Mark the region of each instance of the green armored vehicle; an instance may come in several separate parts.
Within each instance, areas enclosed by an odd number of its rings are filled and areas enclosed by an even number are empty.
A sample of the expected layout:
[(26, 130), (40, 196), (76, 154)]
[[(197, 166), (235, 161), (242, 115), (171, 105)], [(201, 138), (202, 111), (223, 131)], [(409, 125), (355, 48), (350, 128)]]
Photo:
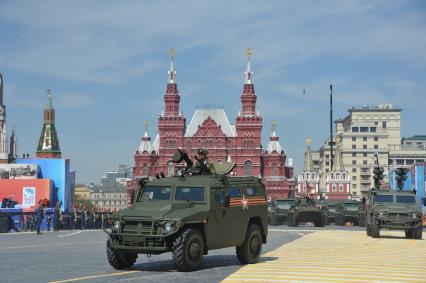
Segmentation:
[(400, 190), (398, 191), (379, 189), (370, 189), (366, 201), (366, 231), (367, 235), (376, 238), (380, 237), (380, 230), (384, 228), (394, 230), (404, 230), (405, 232), (406, 238), (415, 239), (422, 239), (422, 233), (423, 229), (422, 224), (422, 213), (419, 206), (419, 201), (413, 192)]
[(345, 225), (346, 222), (352, 222), (354, 226), (355, 225), (359, 225), (359, 212), (360, 202), (355, 200), (351, 200), (347, 199), (349, 200), (344, 200), (341, 204), (337, 206), (339, 208), (336, 210), (335, 217), (335, 221), (336, 225), (341, 226)]
[(289, 210), (292, 205), (296, 200), (292, 198), (287, 198), (289, 199), (278, 199), (273, 201), (270, 216), (270, 225), (275, 226), (283, 223), (287, 223), (288, 219), (288, 214)]
[(290, 208), (288, 214), (288, 226), (293, 227), (297, 227), (299, 223), (304, 223), (309, 222), (314, 223), (315, 227), (324, 227), (327, 223), (328, 214), (328, 210), (326, 206), (316, 204), (312, 197), (307, 196), (302, 198), (297, 198)]
[(268, 230), (267, 221), (267, 202), (265, 189), (260, 179), (253, 177), (229, 177), (216, 167), (208, 165), (206, 158), (200, 158), (194, 167), (185, 152), (180, 151), (173, 160), (180, 163), (182, 155), (186, 155), (185, 159), (187, 166), (177, 176), (160, 178), (151, 181), (142, 180), (136, 190), (131, 207), (121, 210), (113, 215), (113, 224), (111, 230), (106, 231), (108, 235), (107, 248), (107, 257), (110, 264), (117, 269), (130, 268), (135, 262), (138, 254), (157, 254), (172, 252), (173, 258), (179, 271), (190, 271), (198, 269), (202, 264), (203, 255), (207, 255), (209, 250), (235, 246), (238, 259), (243, 263), (256, 263), (261, 253), (262, 244), (266, 242)]
[(337, 203), (333, 201), (323, 200), (319, 202), (319, 205), (324, 206), (326, 207), (328, 211), (327, 218), (327, 224), (335, 223), (336, 219), (335, 221), (336, 208), (338, 205)]

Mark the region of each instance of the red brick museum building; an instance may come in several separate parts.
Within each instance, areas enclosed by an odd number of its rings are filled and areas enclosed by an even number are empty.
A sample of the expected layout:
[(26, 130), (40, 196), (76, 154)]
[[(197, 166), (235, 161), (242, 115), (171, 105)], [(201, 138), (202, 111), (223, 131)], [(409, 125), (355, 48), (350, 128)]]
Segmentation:
[(180, 97), (176, 80), (176, 73), (173, 62), (173, 53), (172, 49), (170, 67), (168, 73), (168, 81), (164, 98), (164, 108), (158, 119), (158, 133), (152, 142), (148, 133), (147, 126), (140, 145), (135, 154), (134, 177), (132, 181), (128, 183), (128, 195), (134, 189), (138, 178), (145, 177), (152, 177), (156, 174), (162, 172), (166, 175), (173, 175), (176, 169), (184, 164), (173, 164), (172, 157), (177, 148), (184, 149), (192, 159), (199, 148), (206, 148), (209, 152), (209, 159), (215, 162), (225, 162), (234, 161), (236, 165), (231, 175), (242, 176), (252, 175), (262, 177), (270, 198), (287, 197), (293, 193), (295, 188), (295, 181), (293, 174), (292, 160), (287, 160), (287, 156), (279, 141), (275, 128), (275, 124), (272, 125), (269, 141), (266, 147), (262, 147), (261, 143), (262, 117), (256, 107), (257, 96), (254, 88), (250, 57), (251, 53), (249, 48), (247, 54), (247, 65), (245, 73), (245, 79), (241, 96), (241, 109), (235, 119), (235, 123), (231, 124), (223, 108), (213, 107), (205, 107), (196, 109), (188, 125), (180, 107)]

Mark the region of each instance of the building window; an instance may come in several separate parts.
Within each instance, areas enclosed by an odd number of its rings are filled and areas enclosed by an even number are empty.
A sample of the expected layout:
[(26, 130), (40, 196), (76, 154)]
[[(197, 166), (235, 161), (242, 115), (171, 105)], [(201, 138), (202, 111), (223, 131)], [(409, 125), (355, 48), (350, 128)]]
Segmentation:
[(273, 176), (278, 176), (278, 167), (276, 162), (274, 162), (273, 165)]
[(357, 177), (356, 176), (352, 176), (352, 180), (355, 181), (356, 181)]
[(356, 157), (356, 152), (353, 152), (352, 155), (352, 157)]
[(357, 169), (356, 168), (352, 168), (352, 172), (355, 173), (356, 173)]
[(370, 127), (370, 132), (376, 132), (376, 127)]
[(387, 124), (386, 121), (383, 121), (382, 124), (382, 128), (385, 128), (383, 129), (387, 128)]
[(167, 164), (168, 171), (168, 175), (170, 176), (174, 175), (174, 165), (173, 161), (169, 161)]
[(377, 142), (378, 142), (378, 137), (374, 137), (374, 141)]
[(251, 161), (246, 161), (244, 164), (244, 171), (246, 176), (252, 176), (253, 174), (253, 165)]
[(368, 153), (365, 153), (364, 151), (363, 156), (363, 157), (367, 157)]
[(367, 141), (367, 137), (363, 137), (363, 141), (366, 142)]
[(374, 149), (378, 149), (378, 145), (374, 145)]
[(352, 146), (352, 149), (356, 149), (356, 145), (354, 143)]
[(367, 160), (363, 160), (363, 165), (367, 165)]
[(356, 137), (352, 137), (352, 141), (356, 141)]
[(329, 164), (328, 160), (326, 163), (326, 166), (330, 165)]
[(356, 165), (356, 160), (352, 160), (352, 165)]
[(336, 184), (332, 184), (332, 191), (335, 192), (336, 192)]
[(367, 149), (367, 145), (363, 145), (363, 149)]
[(352, 188), (355, 189), (356, 189), (357, 185), (356, 187), (356, 184), (352, 184)]
[(359, 132), (359, 128), (357, 127), (352, 127), (352, 132)]
[(343, 192), (343, 184), (339, 184), (339, 192)]
[(147, 164), (144, 164), (143, 171), (143, 176), (148, 176), (149, 172), (149, 168)]
[(360, 127), (360, 132), (368, 132), (368, 129), (370, 128), (366, 127)]
[(324, 158), (329, 159), (329, 155), (328, 154), (324, 156), (326, 157)]

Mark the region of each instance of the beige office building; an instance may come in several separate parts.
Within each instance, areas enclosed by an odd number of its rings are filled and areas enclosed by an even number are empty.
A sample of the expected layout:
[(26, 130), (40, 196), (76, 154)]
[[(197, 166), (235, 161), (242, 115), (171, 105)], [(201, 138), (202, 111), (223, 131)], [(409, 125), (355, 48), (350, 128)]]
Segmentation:
[[(380, 166), (384, 166), (386, 176), (389, 170), (389, 153), (391, 148), (399, 148), (401, 143), (400, 124), (400, 115), (401, 109), (395, 108), (390, 104), (382, 104), (384, 105), (366, 106), (349, 109), (349, 113), (345, 118), (335, 121), (336, 125), (336, 136), (341, 138), (342, 144), (342, 156), (345, 169), (349, 171), (351, 180), (351, 188), (350, 192), (353, 198), (358, 198), (365, 194), (367, 190), (374, 186), (374, 181), (372, 177), (372, 171), (376, 163), (375, 154), (377, 154)], [(324, 170), (330, 169), (325, 166)]]

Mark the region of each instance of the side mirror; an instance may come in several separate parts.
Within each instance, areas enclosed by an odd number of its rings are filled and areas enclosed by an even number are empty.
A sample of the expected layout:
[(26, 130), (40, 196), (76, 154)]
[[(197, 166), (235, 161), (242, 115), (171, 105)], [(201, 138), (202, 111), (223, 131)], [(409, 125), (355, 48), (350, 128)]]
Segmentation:
[(225, 195), (225, 204), (224, 204), (226, 208), (230, 206), (230, 195), (226, 194), (228, 195)]

